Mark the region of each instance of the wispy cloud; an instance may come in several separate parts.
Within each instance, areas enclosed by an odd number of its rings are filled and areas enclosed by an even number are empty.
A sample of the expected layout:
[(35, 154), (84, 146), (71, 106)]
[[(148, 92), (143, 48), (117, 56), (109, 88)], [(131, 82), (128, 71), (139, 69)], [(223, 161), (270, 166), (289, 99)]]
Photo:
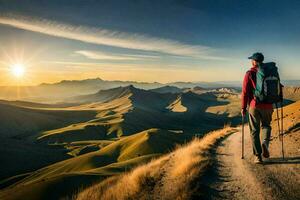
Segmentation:
[(95, 62), (81, 62), (57, 61), (53, 61), (47, 60), (49, 61), (43, 61), (44, 66), (49, 64), (52, 66), (54, 65), (63, 66), (63, 68), (68, 68), (68, 70), (72, 70), (73, 72), (73, 69), (80, 70), (99, 70), (99, 69), (103, 70), (118, 71), (122, 69), (125, 70), (167, 70), (174, 69), (191, 70), (195, 70), (196, 66), (197, 65), (191, 65), (191, 67), (187, 69), (186, 65), (181, 65), (163, 64), (157, 63), (159, 64), (151, 64), (147, 63), (143, 63), (141, 68), (141, 64), (133, 63), (123, 63), (120, 65), (119, 63), (103, 62), (99, 63)]
[(180, 56), (195, 57), (205, 59), (219, 59), (221, 58), (211, 55), (213, 49), (206, 46), (196, 45), (192, 45), (173, 40), (159, 38), (141, 34), (121, 32), (119, 31), (113, 31), (96, 27), (78, 26), (42, 19), (12, 16), (0, 16), (0, 24), (12, 26), (17, 28), (59, 37), (71, 39), (94, 44), (105, 45), (123, 48), (147, 51), (151, 51)]
[(74, 52), (78, 54), (79, 54), (91, 59), (100, 60), (135, 60), (148, 59), (152, 59), (159, 58), (158, 56), (146, 55), (128, 54), (124, 54), (108, 53), (100, 51), (95, 51), (81, 50), (79, 51)]

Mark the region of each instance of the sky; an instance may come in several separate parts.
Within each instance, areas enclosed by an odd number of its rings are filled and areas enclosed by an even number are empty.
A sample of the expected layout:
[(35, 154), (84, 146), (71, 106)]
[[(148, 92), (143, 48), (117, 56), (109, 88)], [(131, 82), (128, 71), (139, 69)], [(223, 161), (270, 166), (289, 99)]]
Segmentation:
[[(242, 1), (238, 0), (154, 0), (150, 1), (142, 0), (111, 0), (107, 1), (99, 0), (0, 0), (0, 85), (36, 85), (44, 82), (51, 83), (63, 80), (76, 80), (99, 77), (105, 80), (127, 80), (153, 82), (196, 81), (241, 81), (250, 64), (247, 57), (256, 52), (261, 52), (266, 56), (266, 61), (276, 61), (283, 80), (299, 80), (300, 24), (300, 1), (294, 0), (287, 1), (263, 0)], [(24, 66), (24, 73), (20, 77), (14, 66)]]

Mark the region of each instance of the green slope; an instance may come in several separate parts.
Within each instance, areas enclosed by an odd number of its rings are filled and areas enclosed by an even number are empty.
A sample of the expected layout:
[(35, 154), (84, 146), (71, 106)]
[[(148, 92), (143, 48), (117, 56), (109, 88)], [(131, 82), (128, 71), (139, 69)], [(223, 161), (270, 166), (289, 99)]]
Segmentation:
[(58, 110), (36, 109), (30, 108), (26, 108), (12, 105), (4, 104), (0, 104), (0, 132), (2, 136), (13, 137), (25, 138), (36, 134), (40, 131), (45, 130), (66, 126), (66, 125), (76, 123), (87, 120), (93, 119), (96, 114), (95, 111)]
[[(17, 199), (20, 197), (35, 197), (32, 199), (46, 199), (52, 195), (63, 196), (66, 191), (73, 192), (81, 186), (86, 185), (92, 181), (99, 180), (105, 177), (113, 174), (117, 174), (121, 172), (129, 169), (139, 164), (150, 160), (150, 159), (169, 151), (173, 149), (177, 143), (182, 143), (191, 137), (180, 133), (176, 133), (171, 131), (156, 129), (150, 129), (130, 136), (124, 137), (119, 140), (111, 143), (97, 151), (78, 156), (49, 166), (38, 170), (22, 180), (2, 191), (0, 197), (5, 197), (5, 195), (10, 194), (10, 198)], [(60, 187), (59, 191), (56, 187)]]
[(38, 104), (27, 102), (12, 102), (0, 101), (0, 151), (1, 159), (0, 172), (0, 180), (19, 174), (33, 171), (50, 164), (69, 158), (66, 149), (59, 147), (51, 147), (46, 145), (36, 144), (36, 138), (41, 130), (42, 131), (62, 127), (71, 124), (93, 119), (97, 113), (94, 111), (58, 110), (60, 109), (54, 110), (45, 108), (41, 109), (22, 107), (23, 106), (36, 106), (40, 107), (45, 104)]

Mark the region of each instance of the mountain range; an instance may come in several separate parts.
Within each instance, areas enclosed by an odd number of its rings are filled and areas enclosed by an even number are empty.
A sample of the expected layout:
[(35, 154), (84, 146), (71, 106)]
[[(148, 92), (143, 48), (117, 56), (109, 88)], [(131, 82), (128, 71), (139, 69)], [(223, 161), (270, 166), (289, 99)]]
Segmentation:
[[(64, 96), (63, 103), (51, 104), (4, 100), (0, 101), (0, 132), (0, 152), (2, 163), (0, 173), (0, 198), (18, 199), (25, 196), (30, 199), (55, 199), (67, 196), (87, 186), (96, 181), (100, 181), (110, 176), (126, 171), (172, 150), (179, 144), (186, 143), (196, 136), (201, 137), (210, 131), (227, 126), (227, 124), (236, 125), (240, 124), (240, 97), (239, 90), (235, 88), (206, 88), (198, 86), (191, 88), (180, 88), (173, 86), (164, 86), (148, 90), (135, 87), (133, 84), (106, 89), (101, 88), (88, 94), (75, 93), (70, 96)], [(299, 89), (286, 87), (289, 103), (299, 100)], [(69, 83), (60, 83), (66, 88), (70, 87)], [(46, 87), (57, 87), (51, 85)]]
[[(180, 92), (182, 89), (200, 87), (205, 89), (228, 88), (232, 88), (238, 91), (242, 90), (241, 89), (241, 82), (237, 81), (219, 82), (180, 82), (164, 83), (166, 84), (155, 82), (150, 83), (148, 82), (122, 81), (113, 81), (103, 80), (99, 78), (94, 79), (76, 80), (63, 80), (59, 82), (50, 84), (49, 83), (45, 83), (35, 86), (0, 86), (0, 99), (15, 100), (21, 100), (35, 102), (52, 103), (59, 103), (65, 101), (66, 98), (70, 98), (74, 96), (91, 94), (101, 90), (111, 89), (117, 87), (122, 87), (132, 85), (137, 88), (158, 91), (158, 88), (162, 92), (166, 90), (172, 93), (176, 92)], [(283, 84), (287, 86), (300, 86), (300, 81), (294, 80), (296, 81), (283, 81)], [(171, 88), (173, 88), (171, 92)]]

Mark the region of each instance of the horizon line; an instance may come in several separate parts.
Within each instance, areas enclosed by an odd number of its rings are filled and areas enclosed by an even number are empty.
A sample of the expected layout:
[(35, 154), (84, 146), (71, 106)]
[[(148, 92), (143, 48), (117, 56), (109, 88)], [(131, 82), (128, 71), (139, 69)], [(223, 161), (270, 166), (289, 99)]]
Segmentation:
[[(177, 80), (179, 81), (165, 82), (166, 83), (155, 81), (151, 82), (130, 80), (123, 80), (113, 79), (109, 80), (107, 79), (103, 79), (99, 77), (94, 77), (96, 78), (77, 79), (63, 79), (59, 81), (55, 82), (42, 82), (38, 84), (34, 85), (0, 85), (0, 87), (35, 87), (43, 85), (51, 85), (58, 84), (64, 81), (70, 81), (68, 82), (75, 81), (80, 81), (95, 80), (99, 80), (112, 82), (116, 81), (125, 82), (133, 82), (141, 84), (159, 84), (166, 85), (176, 83), (220, 83), (241, 82), (242, 84), (242, 80), (233, 80), (229, 81), (227, 80), (209, 81), (183, 81)], [(285, 79), (281, 81), (300, 81), (300, 79)]]

